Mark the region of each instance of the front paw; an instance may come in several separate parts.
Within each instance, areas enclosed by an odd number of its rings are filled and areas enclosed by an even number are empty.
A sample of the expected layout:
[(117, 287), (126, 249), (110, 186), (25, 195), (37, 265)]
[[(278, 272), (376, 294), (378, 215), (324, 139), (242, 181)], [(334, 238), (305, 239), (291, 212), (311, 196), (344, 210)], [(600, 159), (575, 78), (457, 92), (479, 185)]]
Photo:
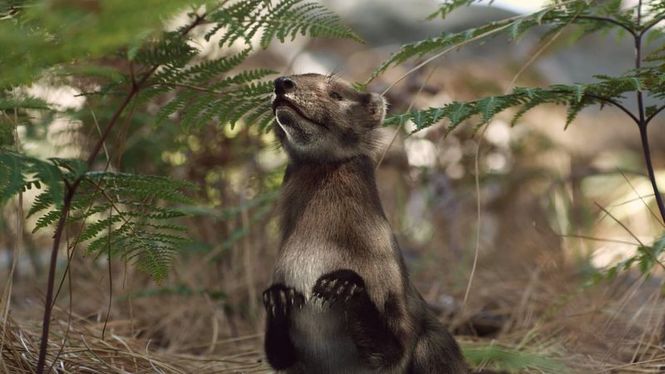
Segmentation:
[(352, 270), (344, 269), (331, 272), (320, 277), (313, 288), (312, 293), (314, 300), (320, 301), (323, 305), (327, 305), (331, 306), (338, 302), (347, 302), (365, 293), (365, 283), (361, 276)]
[(263, 302), (267, 313), (270, 318), (284, 318), (290, 315), (292, 310), (302, 308), (305, 301), (304, 295), (294, 289), (281, 284), (274, 284), (263, 292)]

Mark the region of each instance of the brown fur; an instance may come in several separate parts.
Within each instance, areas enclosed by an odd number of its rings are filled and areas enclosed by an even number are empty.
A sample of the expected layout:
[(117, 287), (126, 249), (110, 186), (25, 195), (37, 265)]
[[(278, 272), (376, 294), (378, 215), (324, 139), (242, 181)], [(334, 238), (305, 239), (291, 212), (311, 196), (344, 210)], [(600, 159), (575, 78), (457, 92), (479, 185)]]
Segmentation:
[(385, 102), (379, 94), (357, 92), (347, 83), (319, 75), (308, 74), (281, 78), (276, 81), (276, 96), (273, 103), (277, 122), (275, 130), (290, 159), (285, 177), (280, 205), (281, 217), (280, 251), (273, 273), (273, 284), (263, 295), (268, 314), (266, 340), (266, 353), (271, 366), (289, 373), (466, 373), (467, 369), (455, 340), (436, 319), (410, 281), (400, 252), (382, 208), (376, 187), (372, 156), (376, 142), (376, 130), (382, 123), (385, 113)]

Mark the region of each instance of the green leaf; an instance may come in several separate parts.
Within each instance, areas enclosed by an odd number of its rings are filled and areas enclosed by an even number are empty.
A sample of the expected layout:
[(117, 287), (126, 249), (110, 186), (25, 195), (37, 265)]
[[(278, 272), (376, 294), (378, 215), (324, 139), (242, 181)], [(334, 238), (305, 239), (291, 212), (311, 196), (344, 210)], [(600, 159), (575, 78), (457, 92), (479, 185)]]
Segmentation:
[(581, 101), (577, 102), (574, 102), (568, 107), (565, 125), (564, 124), (564, 129), (565, 131), (568, 127), (574, 120), (582, 109), (583, 109), (585, 105), (586, 104)]
[(443, 18), (447, 17), (450, 13), (459, 8), (464, 6), (468, 6), (474, 3), (480, 2), (477, 0), (451, 0), (449, 1), (443, 1), (443, 4), (434, 12), (427, 17), (428, 21), (429, 20), (439, 17)]
[[(567, 26), (575, 25), (581, 28), (583, 35), (602, 30), (617, 29), (618, 25), (600, 20), (598, 16), (603, 16), (607, 14), (617, 17), (619, 21), (627, 27), (634, 30), (638, 27), (634, 22), (631, 15), (632, 9), (623, 10), (619, 8), (615, 9), (606, 2), (599, 2), (574, 1), (570, 2), (554, 2), (549, 6), (537, 12), (522, 16), (513, 17), (485, 24), (478, 27), (451, 34), (444, 34), (404, 45), (376, 68), (369, 77), (365, 85), (393, 66), (399, 65), (411, 59), (415, 59), (434, 54), (442, 55), (447, 52), (454, 50), (466, 44), (506, 32), (514, 40), (518, 39), (523, 33), (535, 27), (542, 26), (546, 27), (545, 37), (550, 36)], [(475, 1), (463, 0), (452, 0), (445, 3), (434, 13), (427, 18), (445, 17), (453, 10), (473, 3)]]
[(215, 34), (222, 33), (219, 44), (221, 46), (228, 46), (239, 40), (244, 41), (248, 46), (256, 35), (260, 34), (260, 46), (265, 49), (274, 38), (281, 41), (292, 40), (299, 34), (317, 37), (347, 38), (359, 41), (363, 40), (349, 28), (343, 25), (337, 16), (318, 3), (299, 0), (280, 0), (275, 2), (260, 0), (246, 0), (222, 7), (210, 14), (209, 18), (218, 23), (204, 36), (209, 40)]
[(482, 99), (477, 103), (477, 107), (482, 117), (482, 124), (489, 122), (494, 115), (497, 108), (498, 101), (497, 97), (492, 96)]
[(469, 117), (473, 112), (471, 109), (471, 105), (464, 103), (455, 102), (448, 105), (447, 108), (450, 108), (449, 114), (448, 119), (449, 117), (451, 123), (449, 127), (453, 128)]
[(566, 366), (558, 360), (546, 356), (546, 355), (523, 351), (515, 349), (492, 344), (484, 346), (472, 346), (466, 345), (462, 347), (465, 358), (474, 365), (481, 365), (500, 370), (505, 370), (513, 372), (534, 372), (555, 374), (568, 372)]
[(575, 101), (576, 103), (580, 103), (581, 102), (585, 92), (586, 88), (584, 85), (579, 84), (575, 84), (574, 86), (575, 96)]
[(147, 35), (155, 35), (161, 27), (164, 19), (191, 6), (195, 7), (205, 2), (197, 0), (145, 0), (141, 1), (119, 0), (108, 0), (101, 2), (38, 1), (16, 14), (16, 21), (0, 21), (0, 46), (3, 52), (0, 62), (0, 88), (30, 83), (41, 76), (43, 72), (56, 66), (73, 62), (82, 59), (93, 59), (109, 55), (126, 46), (144, 40)]

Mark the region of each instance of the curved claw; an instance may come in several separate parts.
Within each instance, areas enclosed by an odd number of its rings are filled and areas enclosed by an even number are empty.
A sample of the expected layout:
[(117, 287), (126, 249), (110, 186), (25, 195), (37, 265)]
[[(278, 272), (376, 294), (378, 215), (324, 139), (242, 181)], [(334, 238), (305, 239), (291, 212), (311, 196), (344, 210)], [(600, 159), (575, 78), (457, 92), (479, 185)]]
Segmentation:
[(316, 301), (320, 300), (323, 307), (327, 305), (331, 307), (335, 304), (341, 301), (346, 303), (365, 290), (364, 281), (357, 273), (351, 270), (339, 270), (334, 272), (326, 274), (319, 278), (312, 290), (312, 296)]
[(270, 318), (283, 318), (288, 316), (295, 306), (300, 310), (305, 301), (304, 297), (301, 293), (290, 287), (288, 287), (282, 284), (275, 284), (263, 292), (263, 300), (264, 306)]

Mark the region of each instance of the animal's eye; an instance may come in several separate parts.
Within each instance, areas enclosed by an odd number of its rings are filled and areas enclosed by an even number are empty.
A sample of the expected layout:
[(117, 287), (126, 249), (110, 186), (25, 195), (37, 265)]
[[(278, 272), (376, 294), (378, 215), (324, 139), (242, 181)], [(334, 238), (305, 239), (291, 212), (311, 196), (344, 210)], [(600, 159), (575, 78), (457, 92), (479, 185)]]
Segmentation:
[(343, 100), (343, 97), (338, 93), (333, 91), (333, 92), (330, 93), (330, 97), (334, 99), (339, 101)]

